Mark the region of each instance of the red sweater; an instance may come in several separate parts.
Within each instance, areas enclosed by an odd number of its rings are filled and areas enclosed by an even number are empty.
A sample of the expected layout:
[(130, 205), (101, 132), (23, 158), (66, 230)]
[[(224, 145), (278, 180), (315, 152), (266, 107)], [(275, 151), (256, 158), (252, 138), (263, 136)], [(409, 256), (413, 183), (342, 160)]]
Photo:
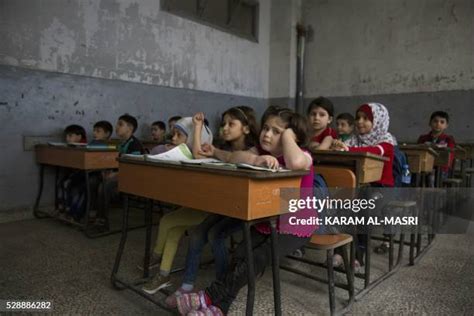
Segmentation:
[(376, 146), (358, 147), (349, 147), (349, 151), (354, 152), (367, 152), (389, 158), (389, 160), (384, 163), (381, 180), (374, 182), (376, 183), (392, 187), (394, 186), (393, 169), (392, 171), (393, 166), (394, 154), (394, 147), (391, 143), (383, 142)]
[[(455, 141), (453, 137), (449, 135), (443, 133), (441, 134), (436, 138), (433, 136), (431, 132), (430, 133), (422, 135), (419, 136), (417, 143), (421, 144), (428, 143), (436, 145), (445, 144), (450, 148), (455, 148)], [(441, 166), (441, 170), (446, 171), (447, 171), (452, 167), (454, 159), (454, 152), (451, 152), (449, 156), (449, 160), (447, 165)]]
[(317, 136), (312, 137), (311, 141), (314, 142), (321, 143), (327, 135), (328, 136), (332, 136), (334, 140), (338, 138), (337, 132), (333, 129), (331, 127), (327, 127), (322, 133)]

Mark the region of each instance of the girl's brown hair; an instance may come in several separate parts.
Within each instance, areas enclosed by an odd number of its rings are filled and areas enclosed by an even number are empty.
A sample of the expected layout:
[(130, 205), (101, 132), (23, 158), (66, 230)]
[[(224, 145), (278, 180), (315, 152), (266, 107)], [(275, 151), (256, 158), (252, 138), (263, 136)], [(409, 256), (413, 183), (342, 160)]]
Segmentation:
[(259, 130), (254, 110), (250, 107), (241, 105), (242, 106), (236, 106), (229, 109), (223, 113), (221, 117), (221, 121), (223, 121), (226, 114), (233, 119), (239, 120), (243, 126), (247, 126), (249, 129), (249, 133), (245, 135), (245, 145), (249, 148), (255, 146), (258, 142), (258, 130)]
[(276, 116), (280, 118), (285, 124), (287, 124), (286, 128), (291, 128), (295, 134), (297, 139), (296, 141), (299, 147), (306, 147), (308, 143), (309, 139), (308, 135), (310, 130), (307, 118), (295, 112), (291, 109), (274, 105), (267, 108), (262, 117), (261, 123), (262, 127), (266, 121), (271, 117)]

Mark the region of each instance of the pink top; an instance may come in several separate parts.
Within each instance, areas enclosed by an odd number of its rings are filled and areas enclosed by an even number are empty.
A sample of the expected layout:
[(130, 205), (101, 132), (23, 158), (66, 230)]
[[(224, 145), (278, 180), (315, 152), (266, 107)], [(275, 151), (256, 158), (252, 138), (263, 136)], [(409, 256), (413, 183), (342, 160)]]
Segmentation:
[[(301, 237), (310, 237), (318, 227), (311, 218), (316, 218), (318, 214), (316, 210), (310, 209), (303, 209), (293, 213), (289, 212), (279, 216), (277, 227), (277, 231), (281, 234), (289, 234)], [(311, 158), (311, 165), (309, 174), (302, 177), (300, 185), (300, 198), (305, 199), (313, 196), (313, 186), (314, 170), (311, 156), (308, 151), (303, 149), (301, 150)], [(265, 222), (256, 224), (255, 227), (261, 234), (270, 234), (270, 227), (268, 223)], [(298, 219), (306, 219), (308, 223), (312, 223), (313, 224), (301, 225), (294, 225), (290, 224), (290, 220), (291, 216)], [(283, 156), (277, 158), (280, 165), (285, 167), (285, 162)], [(258, 146), (257, 148), (260, 155), (269, 155), (269, 153), (263, 150)], [(295, 222), (293, 218), (291, 222)]]

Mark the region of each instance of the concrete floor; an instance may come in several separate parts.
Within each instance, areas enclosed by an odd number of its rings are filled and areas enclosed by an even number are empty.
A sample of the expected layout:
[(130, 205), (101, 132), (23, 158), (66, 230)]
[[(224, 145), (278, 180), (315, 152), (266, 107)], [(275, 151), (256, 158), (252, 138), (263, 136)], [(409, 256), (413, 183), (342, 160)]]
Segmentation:
[[(76, 229), (52, 219), (32, 219), (0, 224), (0, 299), (41, 299), (53, 301), (54, 314), (65, 314), (164, 315), (169, 314), (131, 291), (118, 291), (112, 288), (109, 280), (120, 236), (114, 235), (97, 239), (89, 239)], [(438, 235), (434, 245), (415, 267), (404, 266), (394, 275), (354, 304), (349, 315), (382, 314), (474, 315), (474, 234), (466, 235)], [(328, 315), (327, 286), (287, 272), (281, 271), (283, 313), (287, 315)], [(141, 275), (137, 267), (143, 257), (144, 239), (144, 229), (130, 232), (120, 274), (123, 278), (134, 279)], [(263, 277), (257, 283), (256, 315), (272, 314), (273, 308), (271, 269), (268, 269)], [(240, 293), (232, 307), (231, 314), (240, 315), (245, 311), (246, 291), (245, 287)], [(214, 273), (213, 266), (209, 265), (201, 271), (197, 286), (204, 287), (212, 280)], [(373, 255), (373, 277), (380, 275), (386, 267), (386, 256)], [(294, 266), (325, 277), (325, 270), (306, 267), (301, 263), (289, 262)], [(180, 267), (187, 247), (185, 237), (180, 246), (179, 253), (174, 265)], [(338, 308), (347, 300), (347, 292), (336, 289)], [(312, 252), (309, 256), (324, 260), (324, 255)], [(175, 286), (182, 279), (179, 273), (173, 276)], [(344, 282), (344, 275), (339, 275), (337, 280)], [(359, 280), (355, 285), (360, 289), (363, 283)]]

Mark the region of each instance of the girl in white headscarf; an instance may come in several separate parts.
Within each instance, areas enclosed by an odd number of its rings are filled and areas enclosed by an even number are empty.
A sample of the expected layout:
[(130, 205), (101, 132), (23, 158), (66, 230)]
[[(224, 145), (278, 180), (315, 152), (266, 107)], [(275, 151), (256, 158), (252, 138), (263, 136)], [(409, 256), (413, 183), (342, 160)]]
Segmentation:
[(333, 148), (353, 152), (367, 152), (389, 158), (384, 164), (381, 180), (374, 183), (374, 185), (392, 187), (394, 186), (394, 181), (392, 169), (394, 154), (394, 148), (397, 144), (395, 137), (388, 132), (390, 119), (389, 114), (385, 106), (379, 103), (368, 103), (360, 106), (356, 113), (355, 125), (357, 133), (344, 143), (340, 141), (335, 141)]
[[(181, 144), (186, 143), (191, 151), (192, 149), (194, 154), (195, 158), (199, 158), (196, 150), (193, 150), (193, 146), (194, 137), (195, 129), (192, 117), (184, 117), (177, 121), (171, 131), (172, 138), (170, 144), (163, 145), (159, 145), (153, 148), (150, 154), (154, 155), (163, 153)], [(213, 140), (213, 135), (211, 131), (207, 125), (202, 124), (201, 137), (201, 143), (204, 144), (205, 143), (212, 144)]]

